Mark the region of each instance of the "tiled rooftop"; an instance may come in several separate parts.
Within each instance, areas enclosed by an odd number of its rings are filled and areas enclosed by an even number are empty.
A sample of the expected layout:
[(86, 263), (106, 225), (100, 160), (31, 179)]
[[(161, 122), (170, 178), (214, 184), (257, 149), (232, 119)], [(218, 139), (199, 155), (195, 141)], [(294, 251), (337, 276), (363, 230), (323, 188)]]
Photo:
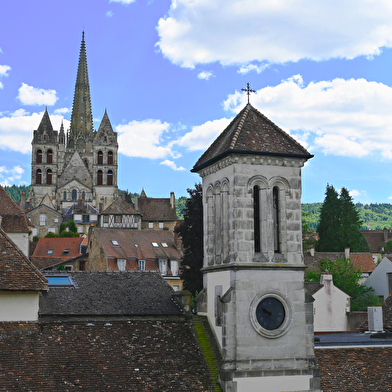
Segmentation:
[(251, 105), (247, 104), (243, 110), (235, 117), (229, 125), (218, 137), (199, 159), (191, 171), (197, 171), (218, 159), (232, 152), (241, 153), (251, 153), (268, 155), (295, 156), (302, 157), (308, 159), (313, 156), (289, 135), (271, 121)]
[(25, 291), (32, 291), (47, 290), (47, 283), (45, 278), (10, 239), (1, 228), (0, 230), (0, 290)]
[(159, 221), (176, 220), (177, 218), (176, 209), (170, 207), (170, 198), (146, 198), (140, 197), (138, 200), (138, 205), (139, 211), (143, 212), (142, 219), (145, 221)]
[(185, 321), (168, 321), (162, 320), (103, 321), (97, 322), (21, 324), (0, 323), (0, 391), (64, 392), (77, 390), (94, 392), (107, 390), (114, 391), (156, 392), (173, 391), (214, 391), (206, 363), (193, 334), (192, 326)]

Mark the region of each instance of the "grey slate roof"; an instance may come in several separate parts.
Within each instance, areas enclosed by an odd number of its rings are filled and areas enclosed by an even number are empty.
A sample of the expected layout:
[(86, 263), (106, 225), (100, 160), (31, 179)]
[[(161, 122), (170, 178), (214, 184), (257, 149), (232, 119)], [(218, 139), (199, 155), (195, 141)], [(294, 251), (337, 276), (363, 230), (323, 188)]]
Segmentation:
[(324, 285), (323, 285), (319, 283), (305, 283), (305, 288), (307, 292), (311, 295), (315, 294), (315, 293), (321, 289)]
[(193, 167), (192, 172), (196, 172), (229, 154), (234, 153), (244, 154), (273, 155), (289, 157), (301, 157), (307, 159), (314, 157), (310, 153), (289, 135), (271, 121), (251, 105), (247, 104), (243, 110), (235, 117), (229, 125), (218, 137), (208, 149), (204, 153)]
[(142, 213), (136, 211), (133, 204), (126, 201), (124, 201), (122, 197), (118, 197), (115, 201), (108, 206), (104, 211), (102, 211), (101, 215), (122, 214), (132, 214), (139, 215)]
[[(60, 277), (70, 275), (76, 287), (49, 287), (49, 291), (40, 295), (39, 307), (40, 316), (110, 316), (177, 316), (185, 314), (176, 301), (172, 299), (173, 290), (165, 281), (158, 272), (133, 271), (129, 272), (107, 272), (79, 271), (70, 273), (60, 273)], [(44, 276), (59, 275), (59, 273), (52, 273)]]

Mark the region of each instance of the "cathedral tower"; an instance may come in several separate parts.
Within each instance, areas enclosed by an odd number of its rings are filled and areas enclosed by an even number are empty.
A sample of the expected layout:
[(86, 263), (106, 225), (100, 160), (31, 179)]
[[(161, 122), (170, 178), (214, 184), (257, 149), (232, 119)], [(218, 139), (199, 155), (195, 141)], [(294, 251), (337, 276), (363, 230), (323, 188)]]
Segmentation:
[(59, 195), (61, 209), (69, 207), (81, 198), (97, 207), (101, 201), (105, 206), (110, 204), (118, 197), (117, 177), (118, 173), (117, 156), (118, 152), (117, 133), (113, 131), (106, 110), (98, 132), (94, 130), (88, 74), (86, 48), (83, 31), (77, 72), (70, 127), (66, 135), (62, 124), (59, 132), (54, 131), (46, 109), (38, 129), (34, 133), (32, 144), (32, 179), (29, 197), (35, 207), (39, 205), (43, 197), (48, 194), (54, 204), (59, 205), (55, 201)]
[(220, 347), (223, 359), (220, 375), (220, 381), (224, 391), (237, 392), (260, 391), (267, 392), (290, 391), (319, 391), (319, 379), (314, 352), (313, 333), (312, 304), (307, 302), (304, 286), (304, 266), (302, 250), (301, 205), (301, 168), (312, 155), (292, 138), (248, 103), (200, 158), (192, 170), (202, 177), (203, 187), (204, 245), (204, 287), (206, 294), (207, 315)]

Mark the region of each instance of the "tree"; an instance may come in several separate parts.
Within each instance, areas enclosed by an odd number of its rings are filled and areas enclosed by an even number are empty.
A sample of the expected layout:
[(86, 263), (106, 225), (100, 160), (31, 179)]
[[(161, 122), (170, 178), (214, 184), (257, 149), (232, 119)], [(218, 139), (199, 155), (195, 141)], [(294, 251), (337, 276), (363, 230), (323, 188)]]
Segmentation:
[(60, 228), (60, 233), (67, 230), (65, 229), (68, 227), (70, 232), (77, 233), (77, 228), (75, 222), (73, 220), (69, 220), (69, 221), (65, 223), (61, 223)]
[(355, 206), (347, 188), (342, 188), (340, 192), (340, 197), (332, 185), (327, 184), (326, 192), (326, 196), (320, 212), (320, 221), (317, 229), (319, 237), (319, 240), (316, 246), (316, 251), (333, 252), (337, 252), (342, 251), (348, 247), (354, 252), (360, 251), (365, 252), (369, 252), (369, 247), (363, 235), (359, 230), (363, 223)]
[(203, 278), (202, 273), (200, 270), (203, 265), (203, 219), (202, 196), (202, 186), (200, 183), (195, 185), (195, 189), (186, 189), (190, 197), (187, 199), (184, 214), (184, 220), (182, 224), (175, 228), (175, 232), (181, 236), (184, 249), (184, 255), (181, 268), (184, 281), (184, 289), (188, 290), (194, 295), (203, 288)]
[(320, 215), (320, 221), (317, 230), (319, 236), (319, 240), (316, 246), (316, 251), (327, 251), (331, 252), (336, 251), (341, 251), (340, 241), (339, 237), (341, 217), (341, 204), (337, 193), (332, 185), (327, 184), (324, 202), (321, 208)]
[(323, 272), (328, 272), (332, 274), (334, 285), (351, 297), (351, 311), (366, 311), (368, 306), (376, 306), (380, 305), (380, 301), (378, 297), (373, 294), (373, 288), (360, 284), (360, 282), (362, 275), (360, 268), (357, 269), (349, 259), (339, 258), (336, 261), (332, 262), (328, 260), (321, 260), (317, 270), (307, 271), (305, 277), (305, 282), (312, 283), (320, 282), (320, 277)]

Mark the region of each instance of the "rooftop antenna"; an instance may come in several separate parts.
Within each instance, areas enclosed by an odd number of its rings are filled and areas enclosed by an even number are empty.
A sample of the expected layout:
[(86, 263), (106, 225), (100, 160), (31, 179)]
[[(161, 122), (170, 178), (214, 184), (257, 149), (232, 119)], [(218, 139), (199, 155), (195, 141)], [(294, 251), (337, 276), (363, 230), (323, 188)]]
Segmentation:
[(249, 101), (249, 97), (251, 93), (256, 93), (256, 91), (251, 89), (250, 90), (250, 85), (248, 82), (247, 85), (246, 89), (242, 88), (244, 89), (240, 89), (243, 91), (247, 93), (248, 97), (248, 104), (250, 103)]

